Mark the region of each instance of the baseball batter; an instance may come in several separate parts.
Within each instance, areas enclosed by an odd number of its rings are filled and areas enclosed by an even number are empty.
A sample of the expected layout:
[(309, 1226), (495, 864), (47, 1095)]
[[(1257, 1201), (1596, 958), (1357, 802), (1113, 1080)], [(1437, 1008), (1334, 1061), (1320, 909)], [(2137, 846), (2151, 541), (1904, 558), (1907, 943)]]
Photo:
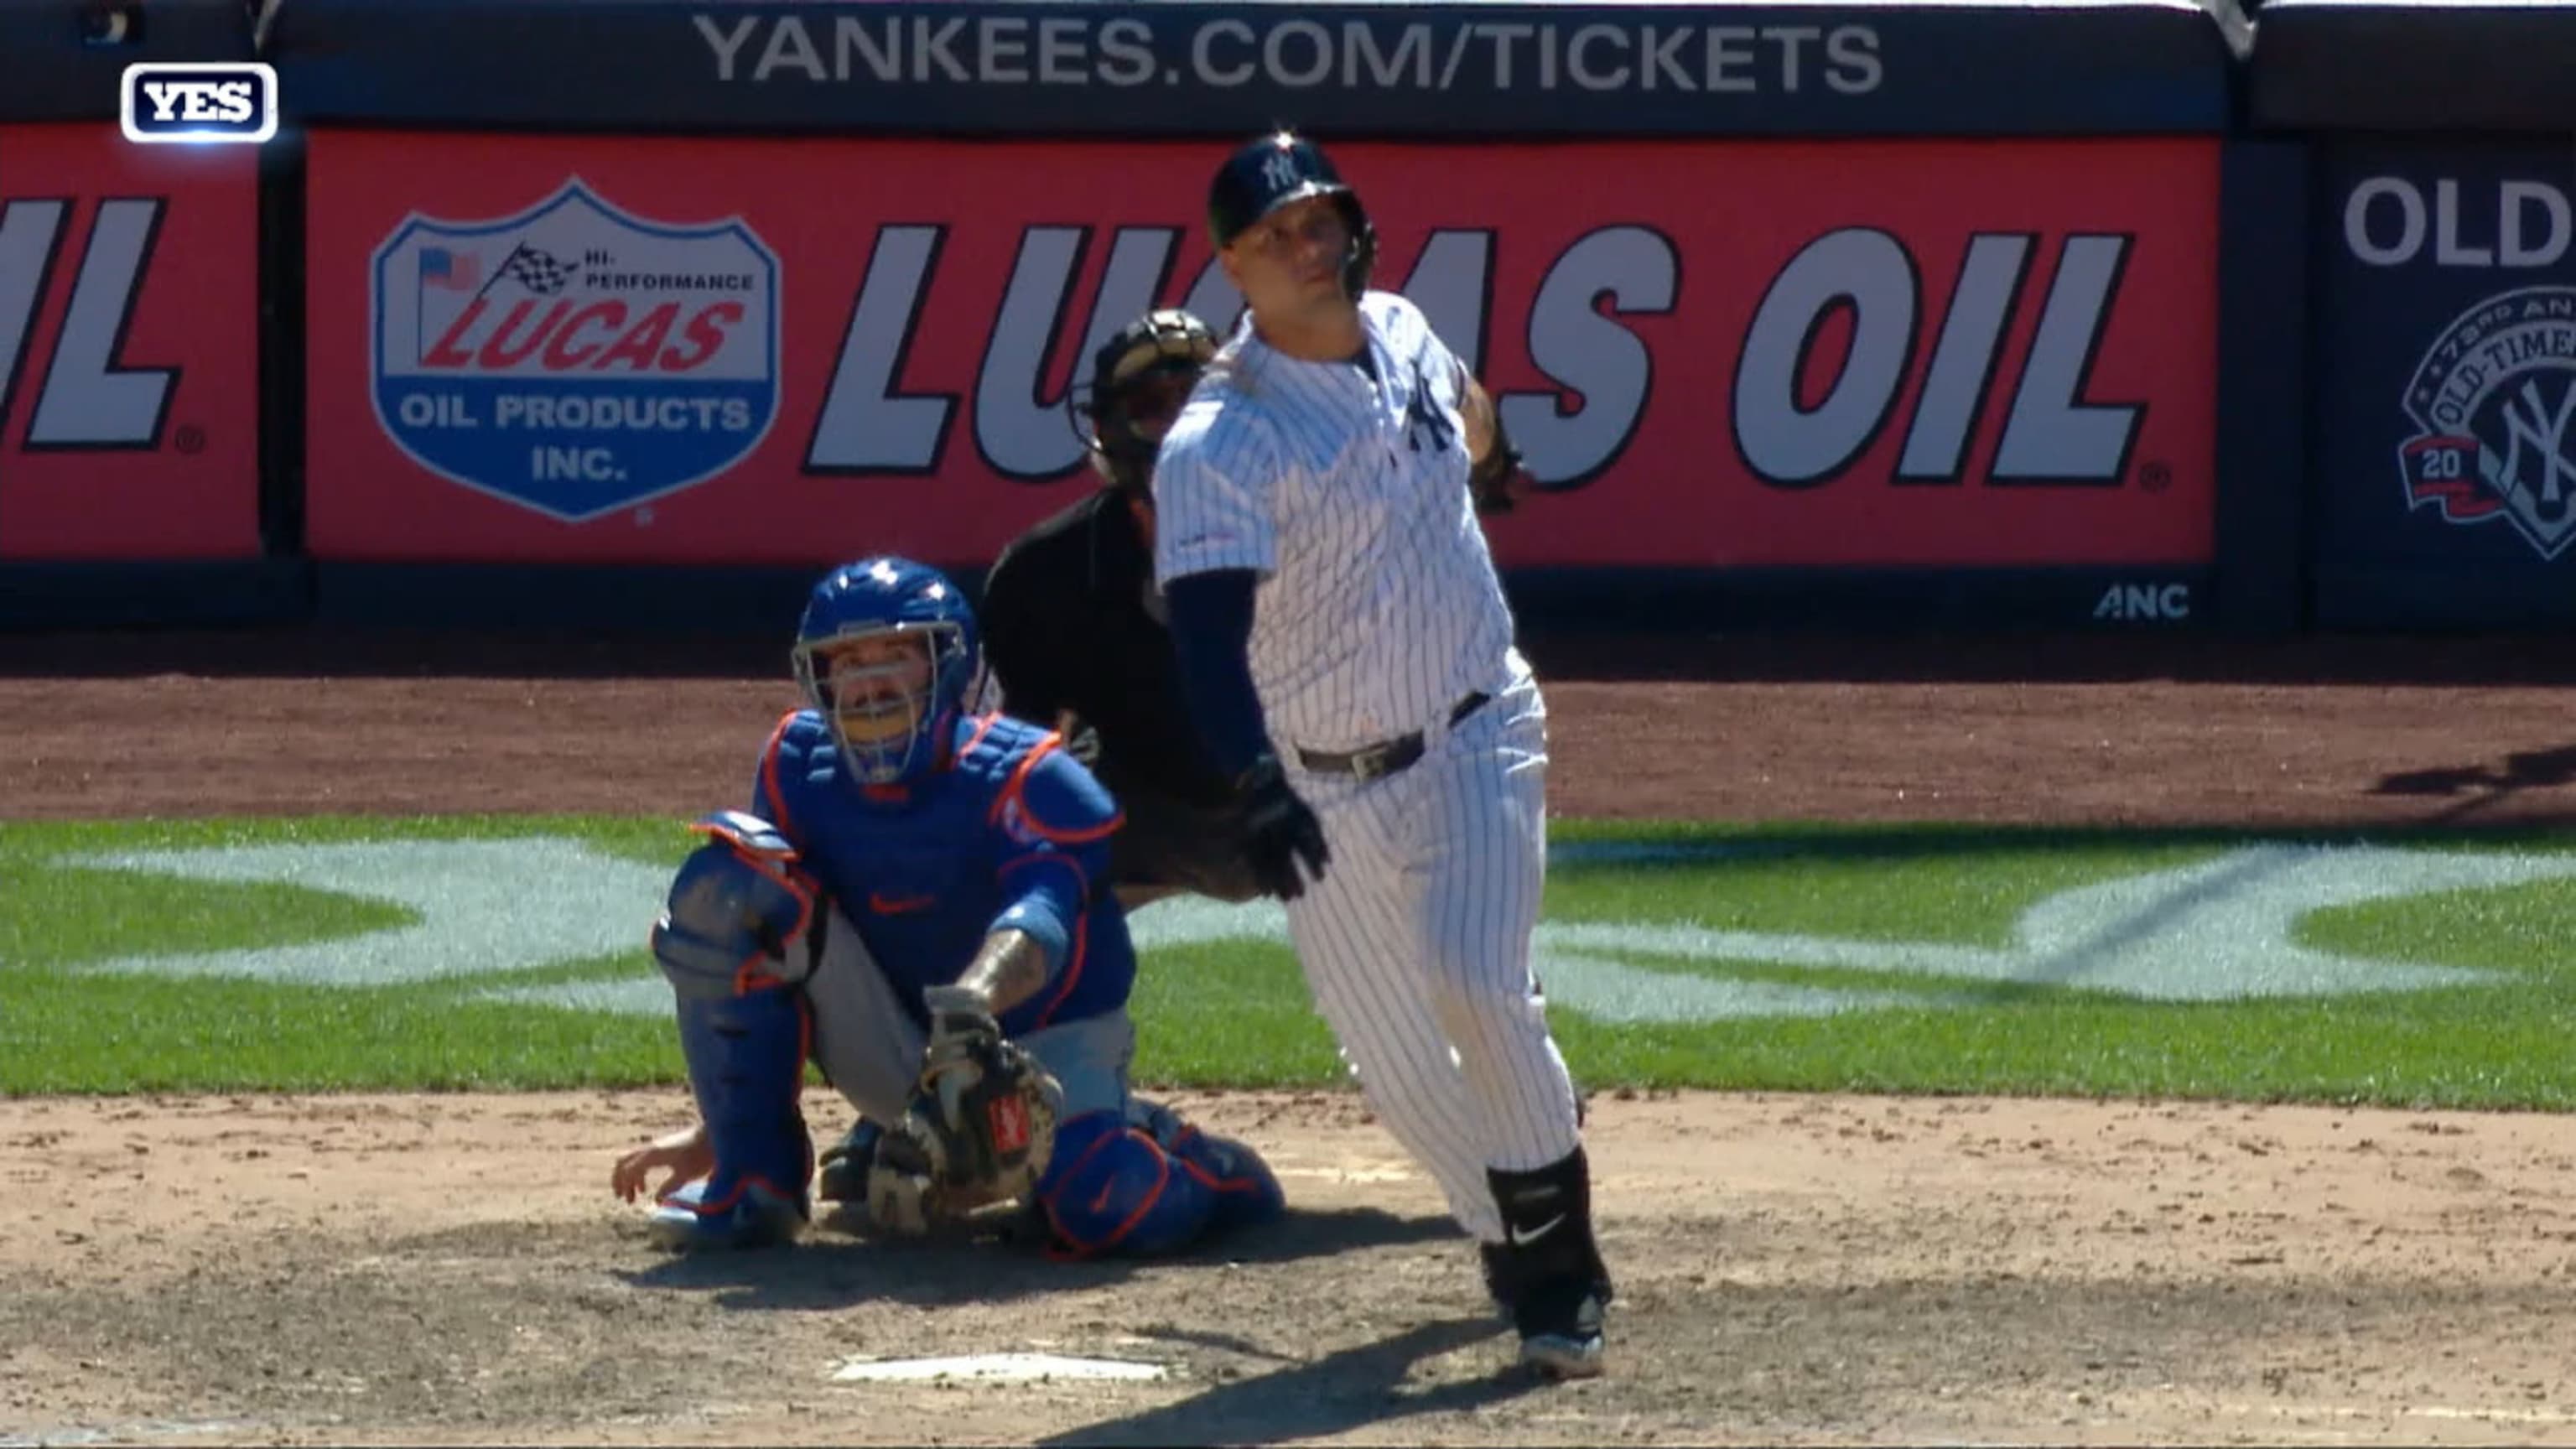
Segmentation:
[(1519, 1330), (1524, 1362), (1556, 1376), (1600, 1373), (1611, 1284), (1595, 1243), (1577, 1094), (1550, 1031), (1530, 960), (1545, 871), (1546, 713), (1476, 515), (1518, 464), (1487, 396), (1406, 299), (1369, 288), (1376, 236), (1359, 198), (1312, 142), (1284, 131), (1244, 145), (1216, 172), (1208, 202), (1213, 241), (1248, 310), (1164, 441), (1156, 468), (1156, 559), (1192, 711), (1210, 753), (1246, 796), (1254, 869), (1281, 899), (1314, 996), (1379, 1117), (1438, 1181), (1456, 1218), (1482, 1245), (1489, 1284)]

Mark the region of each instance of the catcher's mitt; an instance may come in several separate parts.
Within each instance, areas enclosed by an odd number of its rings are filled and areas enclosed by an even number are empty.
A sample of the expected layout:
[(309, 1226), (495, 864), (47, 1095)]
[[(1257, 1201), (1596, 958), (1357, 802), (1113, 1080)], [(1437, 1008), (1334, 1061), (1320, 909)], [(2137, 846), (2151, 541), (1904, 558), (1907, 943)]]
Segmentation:
[(1062, 1099), (1061, 1085), (1033, 1058), (1004, 1036), (978, 993), (955, 987), (933, 987), (924, 992), (931, 1019), (930, 1038), (910, 1103), (896, 1134), (904, 1142), (895, 1155), (911, 1159), (943, 1216), (963, 1215), (988, 1204), (1019, 1198), (1032, 1191), (1050, 1160)]

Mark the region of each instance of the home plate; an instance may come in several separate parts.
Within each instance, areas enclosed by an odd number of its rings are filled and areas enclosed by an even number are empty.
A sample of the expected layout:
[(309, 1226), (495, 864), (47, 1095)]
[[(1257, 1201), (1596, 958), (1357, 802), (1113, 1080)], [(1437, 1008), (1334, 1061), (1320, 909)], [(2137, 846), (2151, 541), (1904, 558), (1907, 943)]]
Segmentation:
[(898, 1360), (853, 1359), (844, 1361), (831, 1377), (838, 1382), (930, 1381), (943, 1379), (997, 1382), (1026, 1382), (1056, 1379), (1105, 1380), (1152, 1380), (1167, 1377), (1166, 1366), (1139, 1362), (1071, 1357), (1044, 1353), (1012, 1352), (1004, 1353)]

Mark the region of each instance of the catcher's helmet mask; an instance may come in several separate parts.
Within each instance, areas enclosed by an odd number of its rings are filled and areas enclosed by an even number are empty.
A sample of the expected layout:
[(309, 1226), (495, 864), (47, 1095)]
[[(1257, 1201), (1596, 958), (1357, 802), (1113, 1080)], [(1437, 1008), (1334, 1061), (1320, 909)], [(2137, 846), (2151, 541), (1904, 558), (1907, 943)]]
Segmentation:
[[(1109, 487), (1149, 501), (1152, 470), (1159, 446), (1160, 431), (1149, 437), (1140, 425), (1159, 420), (1167, 431), (1196, 381), (1219, 349), (1216, 337), (1202, 320), (1182, 309), (1155, 309), (1124, 327), (1096, 352), (1089, 380), (1068, 394), (1068, 412), (1076, 433), (1086, 445), (1094, 468)], [(1150, 403), (1168, 403), (1168, 416), (1155, 417)]]
[[(946, 739), (974, 683), (981, 658), (975, 618), (954, 584), (941, 571), (905, 558), (883, 554), (842, 566), (824, 577), (811, 591), (791, 654), (792, 668), (808, 706), (823, 717), (853, 778), (865, 785), (904, 785), (943, 764)], [(901, 703), (908, 728), (881, 733), (877, 700), (846, 713), (834, 692), (830, 656), (854, 640), (888, 634), (926, 636), (930, 669), (926, 686)]]
[(1283, 206), (1317, 196), (1331, 197), (1342, 216), (1349, 236), (1341, 270), (1344, 292), (1356, 302), (1369, 286), (1376, 258), (1377, 238), (1363, 203), (1318, 145), (1283, 126), (1240, 147), (1217, 170), (1208, 194), (1211, 238), (1218, 251), (1226, 250), (1242, 232)]

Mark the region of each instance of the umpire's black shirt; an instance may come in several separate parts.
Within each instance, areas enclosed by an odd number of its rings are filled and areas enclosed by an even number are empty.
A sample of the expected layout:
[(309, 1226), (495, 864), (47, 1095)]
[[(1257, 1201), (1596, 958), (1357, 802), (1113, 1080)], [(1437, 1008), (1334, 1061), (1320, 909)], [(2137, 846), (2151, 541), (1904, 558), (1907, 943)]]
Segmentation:
[(1103, 748), (1095, 769), (1114, 795), (1147, 789), (1203, 806), (1221, 806), (1232, 794), (1198, 742), (1180, 686), (1171, 635), (1146, 607), (1153, 588), (1151, 555), (1122, 495), (1104, 488), (1034, 526), (1004, 549), (988, 576), (979, 615), (986, 660), (1001, 684), (1006, 712), (1048, 728), (1068, 708), (1097, 731)]

